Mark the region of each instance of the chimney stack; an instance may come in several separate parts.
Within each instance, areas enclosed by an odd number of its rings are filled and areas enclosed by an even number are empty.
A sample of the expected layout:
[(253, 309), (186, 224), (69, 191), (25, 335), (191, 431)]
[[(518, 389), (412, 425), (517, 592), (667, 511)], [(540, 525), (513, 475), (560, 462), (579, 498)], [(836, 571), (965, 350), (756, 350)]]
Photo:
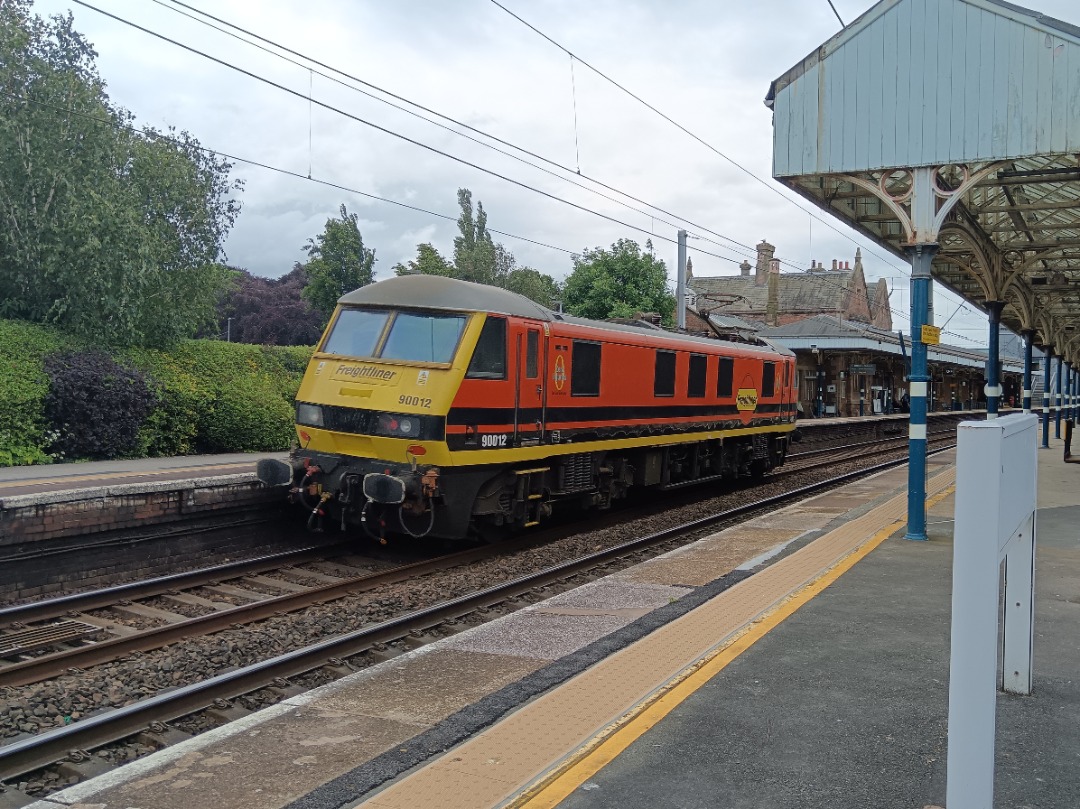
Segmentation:
[(767, 283), (770, 266), (772, 260), (775, 252), (775, 246), (768, 243), (763, 239), (757, 246), (757, 260), (755, 270), (755, 286), (761, 286)]
[(838, 264), (837, 260), (833, 259), (835, 260), (832, 260), (832, 270), (835, 271), (838, 269), (837, 263)]
[(751, 266), (748, 261), (744, 260), (740, 265), (740, 272), (741, 276), (746, 277), (750, 275)]
[(769, 269), (770, 273), (779, 274), (781, 269), (780, 265), (781, 263), (779, 259), (771, 259), (769, 263)]

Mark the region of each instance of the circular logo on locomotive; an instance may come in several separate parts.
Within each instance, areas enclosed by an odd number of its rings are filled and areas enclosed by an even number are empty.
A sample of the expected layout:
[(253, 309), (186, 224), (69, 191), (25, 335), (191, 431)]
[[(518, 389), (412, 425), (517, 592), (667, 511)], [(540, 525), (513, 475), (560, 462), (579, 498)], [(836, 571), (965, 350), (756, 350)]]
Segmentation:
[(758, 392), (751, 377), (747, 374), (742, 381), (742, 386), (737, 390), (736, 399), (736, 407), (739, 412), (740, 420), (745, 424), (749, 424), (752, 419), (758, 403)]
[(560, 353), (556, 358), (553, 375), (553, 380), (557, 390), (562, 391), (567, 377), (564, 358)]

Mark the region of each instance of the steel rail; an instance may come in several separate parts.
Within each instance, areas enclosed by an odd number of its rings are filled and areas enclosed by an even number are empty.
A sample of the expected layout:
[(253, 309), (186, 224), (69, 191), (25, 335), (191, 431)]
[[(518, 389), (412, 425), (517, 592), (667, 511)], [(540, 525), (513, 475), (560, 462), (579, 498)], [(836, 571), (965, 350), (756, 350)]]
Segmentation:
[[(139, 733), (153, 722), (165, 722), (201, 710), (219, 699), (230, 699), (272, 684), (277, 678), (288, 678), (325, 665), (329, 658), (344, 658), (366, 651), (376, 644), (397, 640), (413, 631), (422, 631), (485, 607), (500, 603), (548, 584), (684, 534), (815, 493), (870, 474), (905, 464), (906, 459), (881, 463), (713, 514), (528, 574), (478, 592), (455, 598), (246, 667), (165, 693), (0, 747), (0, 782), (60, 761), (73, 749), (91, 749)], [(931, 454), (942, 452), (953, 447), (944, 447)]]
[(192, 636), (207, 635), (224, 630), (241, 623), (250, 623), (284, 613), (296, 611), (320, 602), (329, 601), (447, 568), (512, 551), (535, 540), (531, 537), (494, 546), (484, 546), (398, 566), (393, 568), (314, 587), (307, 590), (277, 596), (142, 631), (136, 634), (114, 638), (90, 645), (65, 650), (0, 667), (0, 687), (17, 687), (55, 677), (70, 668), (83, 668), (115, 660), (128, 654), (153, 650)]
[(272, 570), (290, 562), (295, 563), (323, 555), (337, 547), (345, 547), (344, 543), (334, 543), (321, 546), (309, 546), (234, 562), (112, 586), (105, 588), (0, 608), (0, 624), (18, 621), (24, 623), (59, 618), (73, 611), (81, 611), (108, 606), (120, 599), (132, 600), (163, 594), (171, 589), (196, 587), (201, 583)]

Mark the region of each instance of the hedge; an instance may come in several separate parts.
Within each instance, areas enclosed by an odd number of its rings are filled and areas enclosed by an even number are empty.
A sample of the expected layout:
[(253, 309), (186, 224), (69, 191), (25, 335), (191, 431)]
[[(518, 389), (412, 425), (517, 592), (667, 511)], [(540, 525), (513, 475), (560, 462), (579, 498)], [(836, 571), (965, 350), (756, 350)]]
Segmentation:
[[(293, 400), (311, 353), (311, 348), (259, 346), (210, 340), (190, 340), (169, 351), (138, 349), (111, 352), (110, 357), (122, 367), (141, 374), (154, 395), (150, 412), (138, 415), (138, 432), (134, 447), (126, 451), (101, 447), (82, 450), (79, 456), (62, 458), (171, 456), (198, 453), (286, 450), (293, 439)], [(52, 356), (91, 348), (58, 331), (26, 322), (0, 320), (0, 467), (58, 461), (63, 432), (88, 432), (78, 424), (52, 424), (46, 416), (45, 404), (50, 387), (45, 361)]]
[(45, 356), (62, 349), (73, 347), (72, 341), (53, 329), (18, 321), (0, 320), (0, 466), (24, 465), (49, 462), (53, 459), (48, 450), (51, 439), (44, 414), (44, 402), (49, 389), (44, 369)]

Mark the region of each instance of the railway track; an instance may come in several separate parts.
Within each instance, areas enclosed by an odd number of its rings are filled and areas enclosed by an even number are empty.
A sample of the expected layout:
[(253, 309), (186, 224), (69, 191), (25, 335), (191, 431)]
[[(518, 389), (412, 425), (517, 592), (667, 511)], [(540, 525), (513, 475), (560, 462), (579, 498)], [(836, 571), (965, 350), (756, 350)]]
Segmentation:
[[(194, 636), (207, 635), (370, 590), (503, 553), (508, 554), (545, 541), (547, 530), (488, 548), (473, 549), (401, 565), (378, 565), (369, 559), (340, 561), (351, 550), (347, 544), (311, 547), (72, 595), (0, 609), (0, 687), (15, 687), (45, 680), (72, 669), (82, 669), (160, 648)], [(878, 453), (899, 447), (907, 439), (898, 437), (881, 441), (866, 441), (796, 453), (779, 474), (786, 476), (862, 458), (869, 447)], [(953, 435), (944, 428), (930, 435), (932, 442)]]
[[(907, 433), (898, 436), (813, 449), (788, 454), (785, 464), (780, 470), (781, 474), (803, 472), (861, 458), (871, 451), (876, 454), (883, 452), (906, 450), (908, 445)], [(928, 448), (943, 441), (954, 441), (956, 432), (955, 423), (929, 432), (926, 439)]]
[[(246, 713), (234, 700), (267, 689), (280, 696), (303, 690), (294, 681), (302, 675), (329, 670), (335, 677), (352, 671), (347, 659), (365, 654), (365, 665), (461, 630), (468, 626), (550, 596), (554, 590), (570, 588), (586, 579), (605, 575), (612, 567), (635, 563), (643, 554), (651, 556), (719, 524), (756, 513), (904, 462), (902, 458), (836, 476), (778, 495), (751, 502), (563, 562), (459, 597), (452, 598), (250, 665), (144, 699), (61, 727), (0, 746), (0, 783), (72, 758), (90, 761), (87, 751), (134, 737), (153, 748), (188, 736), (168, 726), (168, 722), (206, 710), (223, 719)], [(399, 581), (452, 564), (467, 564), (469, 559), (494, 552), (489, 548), (479, 548), (359, 577), (350, 586), (363, 587), (375, 577)], [(327, 598), (293, 593), (297, 600)], [(270, 607), (253, 605), (264, 611)]]

